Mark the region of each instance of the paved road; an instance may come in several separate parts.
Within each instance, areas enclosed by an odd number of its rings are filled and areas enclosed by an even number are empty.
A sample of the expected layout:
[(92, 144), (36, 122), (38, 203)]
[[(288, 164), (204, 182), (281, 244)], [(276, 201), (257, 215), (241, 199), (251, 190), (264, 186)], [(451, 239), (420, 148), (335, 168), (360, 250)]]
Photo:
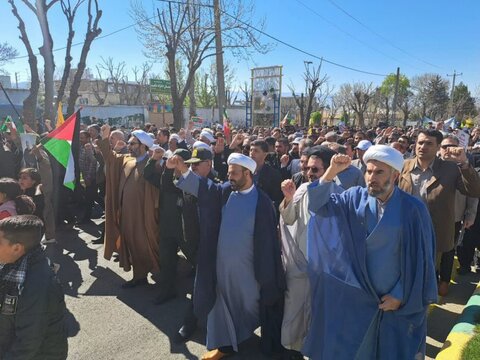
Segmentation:
[[(121, 360), (148, 359), (198, 359), (205, 351), (205, 331), (199, 328), (191, 341), (184, 344), (174, 343), (173, 338), (182, 320), (186, 303), (185, 297), (191, 285), (190, 270), (186, 261), (180, 262), (178, 273), (178, 298), (164, 305), (156, 306), (152, 303), (157, 290), (153, 280), (149, 279), (150, 285), (133, 289), (122, 289), (120, 284), (131, 278), (131, 273), (126, 273), (118, 267), (118, 263), (103, 259), (103, 245), (92, 245), (90, 241), (99, 235), (97, 226), (92, 223), (78, 228), (62, 230), (58, 234), (58, 244), (47, 248), (47, 252), (60, 266), (59, 277), (64, 286), (69, 314), (68, 324), (69, 330), (69, 359), (81, 360), (110, 359)], [(478, 273), (457, 278), (457, 283), (451, 286), (450, 293), (431, 312), (428, 323), (427, 358), (434, 358), (438, 352), (480, 278)], [(241, 347), (240, 353), (230, 359), (262, 360), (267, 359), (258, 353), (258, 335)]]
[[(149, 279), (150, 285), (133, 289), (122, 289), (121, 284), (132, 276), (120, 269), (117, 263), (103, 259), (103, 245), (91, 245), (90, 241), (99, 235), (97, 227), (93, 223), (80, 228), (62, 230), (57, 234), (59, 243), (48, 247), (47, 252), (60, 266), (59, 277), (64, 286), (67, 306), (70, 313), (68, 321), (69, 333), (69, 359), (81, 360), (106, 359), (124, 360), (143, 359), (197, 359), (206, 351), (204, 330), (198, 330), (192, 340), (185, 344), (177, 344), (172, 340), (183, 318), (186, 303), (185, 294), (188, 288), (190, 269), (185, 261), (180, 263), (178, 288), (180, 296), (175, 300), (160, 306), (152, 305), (157, 290), (153, 280)], [(241, 347), (240, 354), (230, 359), (265, 359), (258, 352), (258, 336)]]

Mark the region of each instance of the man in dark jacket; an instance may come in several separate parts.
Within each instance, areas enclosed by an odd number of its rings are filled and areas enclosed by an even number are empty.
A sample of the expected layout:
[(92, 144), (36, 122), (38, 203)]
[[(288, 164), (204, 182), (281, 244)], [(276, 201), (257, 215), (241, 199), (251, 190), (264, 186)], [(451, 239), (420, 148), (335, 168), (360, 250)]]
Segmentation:
[(283, 315), (283, 296), (285, 288), (285, 276), (281, 261), (280, 248), (277, 232), (275, 211), (268, 196), (254, 185), (253, 176), (256, 166), (254, 160), (242, 154), (232, 153), (228, 160), (228, 175), (229, 183), (217, 185), (192, 173), (181, 157), (175, 156), (167, 160), (166, 166), (182, 174), (177, 184), (179, 188), (198, 197), (200, 224), (200, 239), (197, 258), (197, 269), (194, 292), (194, 307), (196, 315), (207, 321), (207, 348), (211, 350), (202, 359), (219, 359), (237, 350), (240, 343), (248, 339), (259, 325), (262, 329), (261, 349), (268, 357), (283, 350), (280, 341), (281, 320)]
[(19, 215), (10, 217), (0, 221), (0, 358), (4, 360), (15, 359), (61, 360), (67, 358), (68, 347), (64, 321), (65, 305), (63, 292), (40, 245), (43, 224), (38, 217), (31, 215)]

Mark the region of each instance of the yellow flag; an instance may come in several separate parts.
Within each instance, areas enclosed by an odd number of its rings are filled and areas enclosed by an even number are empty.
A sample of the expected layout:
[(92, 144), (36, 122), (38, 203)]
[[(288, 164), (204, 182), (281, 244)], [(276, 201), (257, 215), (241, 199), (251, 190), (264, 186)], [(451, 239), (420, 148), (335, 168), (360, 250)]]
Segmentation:
[(59, 102), (57, 114), (57, 118), (56, 127), (57, 128), (63, 124), (64, 122), (64, 118), (62, 110), (62, 104), (63, 103)]

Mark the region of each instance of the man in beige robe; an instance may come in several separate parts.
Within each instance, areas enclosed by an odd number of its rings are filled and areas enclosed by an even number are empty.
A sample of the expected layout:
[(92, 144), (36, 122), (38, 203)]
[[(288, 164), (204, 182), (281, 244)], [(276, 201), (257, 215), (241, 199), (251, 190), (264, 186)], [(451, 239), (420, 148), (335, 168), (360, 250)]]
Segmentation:
[(122, 155), (112, 151), (109, 141), (110, 125), (103, 125), (102, 130), (102, 140), (98, 141), (98, 146), (103, 156), (105, 162), (106, 184), (105, 215), (106, 220), (105, 227), (104, 257), (109, 260), (114, 252), (118, 252), (120, 265), (126, 272), (133, 268), (133, 278), (121, 286), (129, 288), (148, 283), (147, 279), (148, 273), (154, 273), (159, 271), (158, 258), (158, 206), (159, 194), (156, 188), (144, 180), (143, 171), (148, 159), (148, 149), (153, 146), (153, 139), (146, 133), (140, 130), (134, 131), (128, 142), (129, 154)]

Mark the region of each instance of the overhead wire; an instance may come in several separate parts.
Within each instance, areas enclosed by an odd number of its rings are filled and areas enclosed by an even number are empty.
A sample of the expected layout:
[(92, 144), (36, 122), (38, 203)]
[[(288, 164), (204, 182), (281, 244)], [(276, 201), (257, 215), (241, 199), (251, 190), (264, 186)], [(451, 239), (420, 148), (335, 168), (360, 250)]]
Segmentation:
[(386, 42), (391, 46), (408, 56), (417, 60), (427, 65), (441, 69), (441, 67), (422, 59), (398, 46), (390, 40), (367, 25), (362, 22), (339, 5), (333, 0), (326, 0), (330, 3), (335, 7), (353, 20), (366, 29), (372, 33)]
[[(272, 35), (230, 14), (224, 10), (220, 9), (221, 13), (222, 13), (232, 18), (246, 26), (267, 37), (285, 46), (295, 50), (304, 54), (308, 56), (322, 61), (332, 65), (353, 71), (370, 75), (384, 77), (388, 75), (369, 71), (363, 70), (342, 64), (335, 61), (330, 60), (322, 56), (319, 56), (308, 51), (301, 49), (298, 47), (278, 38), (278, 37)], [(173, 3), (183, 5), (187, 5), (186, 2), (171, 0), (158, 0), (161, 2)], [(213, 8), (213, 5), (210, 5), (197, 3), (195, 4), (187, 4), (193, 6), (200, 6)]]
[(415, 69), (420, 70), (415, 66), (411, 64), (404, 61), (399, 60), (396, 58), (380, 50), (366, 42), (362, 40), (357, 37), (336, 24), (336, 23), (330, 20), (322, 15), (317, 11), (300, 0), (294, 0), (298, 3), (313, 14), (320, 18), (335, 28), (339, 31), (345, 34), (366, 47), (396, 62), (404, 64)]

